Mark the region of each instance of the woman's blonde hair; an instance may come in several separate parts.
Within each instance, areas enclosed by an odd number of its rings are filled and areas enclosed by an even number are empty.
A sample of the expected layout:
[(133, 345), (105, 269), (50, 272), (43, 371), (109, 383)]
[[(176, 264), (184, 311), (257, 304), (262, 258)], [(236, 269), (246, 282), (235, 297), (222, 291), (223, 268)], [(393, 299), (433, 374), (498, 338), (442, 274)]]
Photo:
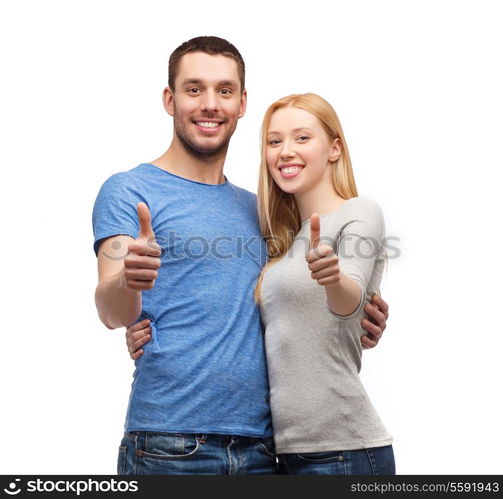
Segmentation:
[(325, 99), (314, 93), (288, 95), (280, 99), (269, 106), (264, 117), (261, 130), (261, 159), (258, 190), (258, 207), (261, 232), (267, 243), (268, 262), (260, 274), (255, 290), (254, 295), (256, 302), (260, 304), (260, 290), (263, 276), (266, 269), (284, 256), (292, 244), (294, 238), (299, 231), (301, 226), (300, 213), (294, 195), (283, 191), (277, 186), (270, 173), (266, 162), (267, 134), (273, 113), (279, 109), (287, 107), (299, 108), (307, 111), (318, 118), (331, 141), (339, 137), (341, 144), (341, 153), (339, 159), (332, 163), (332, 182), (335, 192), (344, 199), (349, 199), (358, 196), (349, 153), (339, 119), (334, 109)]

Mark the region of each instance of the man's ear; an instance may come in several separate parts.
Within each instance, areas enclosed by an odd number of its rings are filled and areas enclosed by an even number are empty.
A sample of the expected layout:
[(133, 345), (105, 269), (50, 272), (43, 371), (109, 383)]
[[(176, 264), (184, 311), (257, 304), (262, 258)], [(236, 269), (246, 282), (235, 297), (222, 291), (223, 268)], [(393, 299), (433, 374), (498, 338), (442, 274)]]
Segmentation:
[(341, 154), (342, 150), (342, 143), (340, 139), (341, 138), (336, 138), (332, 143), (330, 148), (329, 161), (333, 162), (338, 160)]
[(174, 94), (172, 90), (168, 87), (165, 87), (163, 93), (163, 104), (166, 111), (170, 116), (174, 116)]
[(245, 113), (247, 105), (247, 92), (245, 88), (241, 96), (241, 99), (239, 113), (238, 118), (241, 118)]

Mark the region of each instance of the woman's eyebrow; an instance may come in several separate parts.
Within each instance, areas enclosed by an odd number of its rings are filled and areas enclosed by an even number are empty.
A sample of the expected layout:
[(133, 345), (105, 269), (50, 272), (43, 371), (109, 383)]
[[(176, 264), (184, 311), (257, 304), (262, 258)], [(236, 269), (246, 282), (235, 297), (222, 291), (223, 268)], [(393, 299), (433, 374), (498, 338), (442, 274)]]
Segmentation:
[(299, 127), (301, 128), (296, 128), (292, 131), (294, 132), (298, 132), (304, 130), (308, 130), (312, 132), (313, 130), (308, 127)]
[[(303, 130), (308, 130), (312, 132), (314, 131), (308, 127), (299, 127), (301, 128), (296, 128), (291, 131), (295, 133), (296, 133)], [(269, 131), (267, 134), (267, 135), (278, 134), (281, 132), (273, 131)]]

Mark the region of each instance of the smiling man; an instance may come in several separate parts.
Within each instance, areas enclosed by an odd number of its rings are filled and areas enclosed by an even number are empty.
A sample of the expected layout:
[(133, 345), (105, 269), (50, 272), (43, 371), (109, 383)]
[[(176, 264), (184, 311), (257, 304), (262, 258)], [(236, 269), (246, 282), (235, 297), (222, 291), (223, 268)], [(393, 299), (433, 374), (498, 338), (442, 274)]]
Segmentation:
[[(169, 85), (163, 92), (164, 108), (174, 120), (173, 139), (168, 149), (161, 157), (110, 177), (100, 190), (93, 210), (94, 248), (98, 258), (99, 281), (95, 296), (99, 317), (109, 329), (126, 326), (129, 350), (136, 364), (125, 424), (125, 432), (119, 449), (118, 474), (273, 474), (276, 468), (269, 402), (269, 391), (259, 310), (253, 298), (255, 283), (266, 260), (266, 246), (260, 236), (255, 195), (232, 184), (222, 173), (230, 139), (246, 109), (245, 68), (242, 57), (232, 44), (218, 37), (198, 37), (184, 43), (172, 53), (169, 63)], [(368, 348), (376, 344), (385, 326), (386, 304), (380, 300), (381, 311), (376, 307), (367, 309), (374, 321), (363, 324), (369, 333), (361, 341)]]

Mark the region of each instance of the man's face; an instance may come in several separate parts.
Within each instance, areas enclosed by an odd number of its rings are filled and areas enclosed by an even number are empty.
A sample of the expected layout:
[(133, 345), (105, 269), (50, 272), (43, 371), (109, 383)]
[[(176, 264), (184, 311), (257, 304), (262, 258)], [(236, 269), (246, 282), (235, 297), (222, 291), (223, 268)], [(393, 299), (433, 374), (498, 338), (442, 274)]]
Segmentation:
[(237, 120), (243, 116), (246, 108), (246, 90), (242, 94), (237, 64), (233, 59), (220, 55), (211, 55), (200, 52), (185, 54), (180, 61), (179, 70), (175, 80), (175, 87), (174, 92), (170, 89), (165, 89), (164, 100), (166, 109), (170, 115), (174, 117), (174, 127), (176, 135), (189, 153), (204, 158), (225, 154), (230, 139), (237, 125)]

